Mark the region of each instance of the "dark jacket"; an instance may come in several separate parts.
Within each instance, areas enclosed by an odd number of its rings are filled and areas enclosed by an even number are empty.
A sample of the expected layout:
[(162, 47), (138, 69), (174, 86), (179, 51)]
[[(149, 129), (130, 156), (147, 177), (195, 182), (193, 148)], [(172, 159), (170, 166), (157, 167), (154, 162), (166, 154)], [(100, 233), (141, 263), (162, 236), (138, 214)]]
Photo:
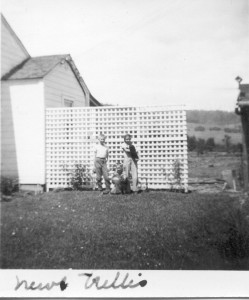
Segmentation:
[(132, 160), (133, 159), (139, 159), (137, 152), (134, 145), (130, 145), (130, 151)]

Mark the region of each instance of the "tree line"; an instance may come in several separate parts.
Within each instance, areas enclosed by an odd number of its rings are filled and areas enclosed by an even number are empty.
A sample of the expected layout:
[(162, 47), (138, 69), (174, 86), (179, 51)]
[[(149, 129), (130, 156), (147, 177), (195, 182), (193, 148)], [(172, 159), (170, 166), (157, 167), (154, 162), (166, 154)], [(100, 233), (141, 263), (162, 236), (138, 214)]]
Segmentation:
[(187, 136), (187, 139), (188, 151), (196, 151), (198, 155), (202, 154), (205, 152), (210, 152), (214, 151), (221, 152), (233, 153), (238, 152), (242, 153), (242, 144), (240, 143), (233, 144), (232, 141), (231, 136), (227, 135), (225, 135), (221, 145), (217, 143), (216, 145), (214, 138), (209, 138), (206, 140), (202, 138), (197, 138), (194, 136)]
[[(225, 127), (224, 130), (223, 128), (224, 132), (229, 133), (241, 133), (242, 131), (241, 125), (237, 126), (237, 128), (231, 128)], [(206, 129), (205, 127), (200, 125), (200, 126), (195, 127), (194, 130), (197, 131), (205, 131)], [(209, 130), (212, 131), (221, 131), (222, 129), (220, 127), (214, 126), (216, 127), (210, 127)]]

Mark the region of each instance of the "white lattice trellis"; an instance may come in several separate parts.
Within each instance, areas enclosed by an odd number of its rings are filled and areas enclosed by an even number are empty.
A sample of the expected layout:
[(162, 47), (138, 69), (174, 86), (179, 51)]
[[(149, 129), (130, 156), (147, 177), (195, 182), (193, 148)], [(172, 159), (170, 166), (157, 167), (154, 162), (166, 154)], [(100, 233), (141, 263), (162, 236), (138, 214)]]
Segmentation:
[(181, 183), (187, 191), (188, 172), (187, 157), (187, 140), (186, 113), (183, 107), (175, 106), (149, 107), (116, 107), (110, 106), (104, 107), (50, 108), (46, 109), (46, 181), (47, 191), (51, 188), (66, 187), (70, 184), (70, 179), (64, 169), (65, 165), (72, 170), (77, 162), (86, 166), (89, 171), (93, 168), (93, 149), (97, 136), (101, 133), (105, 134), (107, 138), (106, 142), (110, 149), (109, 165), (110, 171), (117, 160), (122, 161), (123, 155), (120, 146), (123, 142), (123, 135), (128, 132), (133, 136), (132, 140), (139, 154), (140, 159), (138, 164), (139, 180), (143, 186), (146, 181), (149, 188), (162, 189), (172, 187), (171, 177), (173, 172), (173, 165), (176, 160), (180, 161), (181, 175)]

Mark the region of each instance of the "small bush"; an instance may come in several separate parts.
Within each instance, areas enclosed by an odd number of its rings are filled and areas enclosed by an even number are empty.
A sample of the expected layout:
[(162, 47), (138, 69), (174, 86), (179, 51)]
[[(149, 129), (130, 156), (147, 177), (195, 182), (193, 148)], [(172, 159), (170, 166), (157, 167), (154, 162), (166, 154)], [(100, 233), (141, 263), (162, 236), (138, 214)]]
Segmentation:
[(90, 183), (91, 179), (90, 173), (85, 165), (78, 163), (76, 163), (73, 169), (67, 169), (69, 168), (65, 165), (63, 166), (64, 172), (65, 170), (70, 177), (70, 185), (73, 190), (83, 190), (87, 184), (88, 183)]
[(180, 160), (176, 159), (172, 164), (172, 169), (169, 171), (166, 170), (168, 169), (162, 168), (163, 175), (165, 176), (166, 182), (166, 183), (170, 185), (170, 190), (173, 191), (179, 191), (183, 190), (182, 178), (183, 174), (183, 169)]
[(196, 148), (198, 157), (200, 154), (203, 154), (205, 149), (205, 139), (199, 138), (198, 138), (197, 143), (197, 147)]
[(241, 129), (233, 128), (224, 128), (224, 132), (229, 133), (241, 133)]
[(1, 179), (1, 193), (4, 195), (9, 196), (14, 192), (18, 191), (19, 189), (18, 180), (15, 178), (10, 177), (6, 177), (2, 176)]
[(197, 126), (197, 128), (196, 126), (194, 130), (197, 131), (205, 131), (205, 127), (203, 126)]
[(215, 147), (215, 143), (214, 138), (208, 138), (205, 144), (205, 150), (209, 151), (213, 151)]
[(197, 144), (197, 140), (195, 136), (187, 136), (187, 140), (188, 148), (189, 151), (194, 151), (196, 148)]
[(220, 131), (222, 129), (219, 127), (210, 127), (209, 130), (212, 131)]

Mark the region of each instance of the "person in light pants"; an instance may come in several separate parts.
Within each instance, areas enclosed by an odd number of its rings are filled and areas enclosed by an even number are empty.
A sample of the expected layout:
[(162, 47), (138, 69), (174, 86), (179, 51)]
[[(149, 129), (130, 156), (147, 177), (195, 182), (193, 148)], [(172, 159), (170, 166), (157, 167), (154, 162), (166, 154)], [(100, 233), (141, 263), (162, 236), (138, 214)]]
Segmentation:
[(131, 140), (132, 136), (130, 134), (126, 134), (124, 137), (124, 142), (121, 146), (124, 154), (124, 159), (123, 163), (124, 173), (127, 178), (129, 178), (129, 174), (131, 173), (132, 179), (132, 191), (136, 193), (139, 191), (138, 188), (138, 176), (137, 163), (139, 159), (139, 158), (134, 145), (133, 146)]
[(95, 146), (94, 153), (94, 163), (96, 174), (96, 181), (98, 188), (99, 191), (102, 191), (102, 177), (103, 175), (105, 181), (106, 189), (103, 194), (108, 194), (110, 191), (110, 180), (108, 174), (107, 166), (107, 162), (109, 154), (109, 149), (107, 145), (106, 147), (105, 141), (106, 137), (102, 134), (101, 133), (98, 139), (99, 139), (99, 144)]

